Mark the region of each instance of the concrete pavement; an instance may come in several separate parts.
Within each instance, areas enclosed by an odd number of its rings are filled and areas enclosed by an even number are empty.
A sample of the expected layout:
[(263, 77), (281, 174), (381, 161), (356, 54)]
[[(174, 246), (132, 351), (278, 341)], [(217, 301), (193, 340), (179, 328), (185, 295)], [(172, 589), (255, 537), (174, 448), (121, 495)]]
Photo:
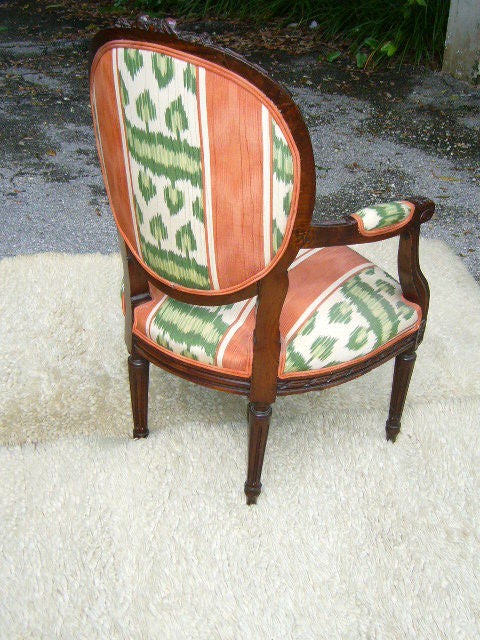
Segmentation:
[[(480, 282), (480, 94), (473, 86), (424, 68), (385, 69), (368, 75), (344, 63), (320, 63), (313, 54), (297, 56), (261, 51), (248, 51), (248, 58), (262, 65), (289, 88), (303, 112), (312, 137), (317, 167), (317, 195), (316, 218), (336, 219), (363, 206), (413, 194), (430, 196), (437, 202), (437, 216), (424, 228), (425, 236), (442, 238), (461, 256), (470, 271)], [(0, 104), (0, 186), (3, 202), (0, 231), (0, 256), (51, 251), (79, 253), (117, 251), (116, 234), (103, 187), (94, 142), (88, 98), (87, 40), (74, 36), (78, 25), (30, 15), (19, 1), (0, 4), (0, 14), (6, 30), (0, 32), (0, 89), (4, 97)]]

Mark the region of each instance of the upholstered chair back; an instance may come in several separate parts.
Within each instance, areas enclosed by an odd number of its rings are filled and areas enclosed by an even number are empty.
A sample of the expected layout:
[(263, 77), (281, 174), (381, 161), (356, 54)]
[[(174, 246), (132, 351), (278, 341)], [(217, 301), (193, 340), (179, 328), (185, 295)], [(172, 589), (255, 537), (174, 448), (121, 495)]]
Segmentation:
[(98, 51), (92, 69), (92, 100), (98, 145), (107, 190), (120, 232), (130, 248), (147, 269), (166, 282), (189, 291), (236, 291), (259, 279), (275, 265), (287, 246), (293, 226), (298, 198), (300, 165), (299, 154), (291, 133), (278, 109), (259, 89), (244, 78), (215, 63), (169, 46), (121, 41), (107, 44)]

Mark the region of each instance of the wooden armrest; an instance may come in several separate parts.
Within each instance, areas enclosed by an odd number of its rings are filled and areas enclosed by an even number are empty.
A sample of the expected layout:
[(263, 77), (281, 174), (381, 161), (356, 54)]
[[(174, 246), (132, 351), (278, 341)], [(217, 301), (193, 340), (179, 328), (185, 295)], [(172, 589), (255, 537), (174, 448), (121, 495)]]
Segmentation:
[(406, 232), (409, 228), (416, 227), (430, 219), (434, 212), (435, 205), (431, 200), (421, 197), (415, 197), (405, 200), (414, 206), (412, 214), (403, 222), (369, 231), (363, 228), (357, 217), (348, 216), (344, 221), (339, 223), (326, 221), (312, 224), (305, 234), (302, 247), (306, 248), (336, 246), (374, 242), (387, 239)]
[(352, 217), (346, 218), (344, 222), (338, 223), (323, 222), (311, 225), (304, 237), (303, 248), (337, 246), (375, 242), (400, 235), (398, 253), (398, 275), (404, 297), (408, 300), (419, 305), (422, 312), (422, 321), (418, 336), (418, 342), (422, 340), (429, 304), (429, 286), (419, 266), (419, 241), (420, 225), (430, 219), (434, 212), (435, 205), (431, 200), (421, 197), (408, 198), (408, 202), (414, 205), (413, 212), (403, 224), (384, 227), (373, 234), (360, 230), (358, 220)]

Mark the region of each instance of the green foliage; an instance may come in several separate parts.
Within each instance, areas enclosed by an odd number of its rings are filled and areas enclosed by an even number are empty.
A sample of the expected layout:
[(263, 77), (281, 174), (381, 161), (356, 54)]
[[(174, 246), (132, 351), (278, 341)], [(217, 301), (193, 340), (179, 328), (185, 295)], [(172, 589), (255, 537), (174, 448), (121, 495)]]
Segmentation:
[(360, 51), (359, 50), (356, 54), (356, 63), (358, 68), (363, 68), (365, 65), (368, 59), (368, 57), (367, 53)]
[[(286, 24), (294, 21), (306, 24), (315, 19), (322, 39), (347, 41), (359, 67), (372, 66), (381, 60), (395, 57), (402, 63), (406, 57), (416, 63), (431, 60), (443, 52), (449, 9), (449, 0), (305, 0), (298, 2), (287, 0), (245, 0), (240, 3), (235, 0), (112, 0), (116, 7), (130, 6), (167, 15), (252, 19), (262, 23), (268, 20), (280, 19)], [(339, 50), (325, 55), (326, 61), (333, 62), (342, 55)]]
[(350, 53), (354, 55), (356, 63), (359, 68), (374, 66), (383, 59), (395, 58), (401, 63), (406, 59), (415, 63), (430, 61), (443, 53), (449, 10), (449, 0), (345, 0), (341, 3), (334, 0), (319, 0), (311, 3), (311, 8), (315, 10), (311, 17), (317, 20), (323, 38), (331, 40), (340, 39), (348, 41)]
[(341, 55), (341, 51), (334, 51), (329, 53), (325, 56), (325, 57), (328, 62), (333, 62), (339, 58), (342, 54)]
[(161, 0), (113, 0), (113, 6), (116, 8), (123, 8), (129, 5), (133, 5), (141, 9), (156, 11), (160, 10), (162, 4)]
[(392, 57), (396, 52), (398, 47), (392, 42), (388, 41), (380, 47), (380, 52), (383, 53), (389, 57)]

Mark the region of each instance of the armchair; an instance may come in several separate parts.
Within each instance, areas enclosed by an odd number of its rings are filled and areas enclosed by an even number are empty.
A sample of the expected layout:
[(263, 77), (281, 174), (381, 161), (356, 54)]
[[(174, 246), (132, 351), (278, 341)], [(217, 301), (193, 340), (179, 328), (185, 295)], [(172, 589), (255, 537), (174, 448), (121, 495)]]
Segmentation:
[[(415, 352), (424, 334), (430, 290), (418, 264), (419, 226), (433, 215), (434, 203), (421, 197), (364, 208), (339, 223), (311, 224), (315, 195), (315, 171), (310, 137), (299, 111), (287, 92), (255, 66), (226, 50), (179, 38), (166, 23), (164, 34), (132, 29), (112, 29), (100, 32), (93, 42), (90, 77), (93, 120), (103, 177), (118, 230), (124, 268), (125, 331), (135, 439), (147, 436), (149, 368), (150, 362), (180, 377), (215, 389), (247, 396), (249, 429), (248, 468), (245, 490), (248, 505), (255, 503), (261, 490), (261, 474), (273, 403), (278, 396), (322, 389), (348, 381), (395, 357), (396, 361), (389, 414), (386, 426), (387, 439), (394, 441), (400, 430), (402, 412), (415, 359)], [(399, 235), (399, 282), (346, 245), (378, 241)]]

